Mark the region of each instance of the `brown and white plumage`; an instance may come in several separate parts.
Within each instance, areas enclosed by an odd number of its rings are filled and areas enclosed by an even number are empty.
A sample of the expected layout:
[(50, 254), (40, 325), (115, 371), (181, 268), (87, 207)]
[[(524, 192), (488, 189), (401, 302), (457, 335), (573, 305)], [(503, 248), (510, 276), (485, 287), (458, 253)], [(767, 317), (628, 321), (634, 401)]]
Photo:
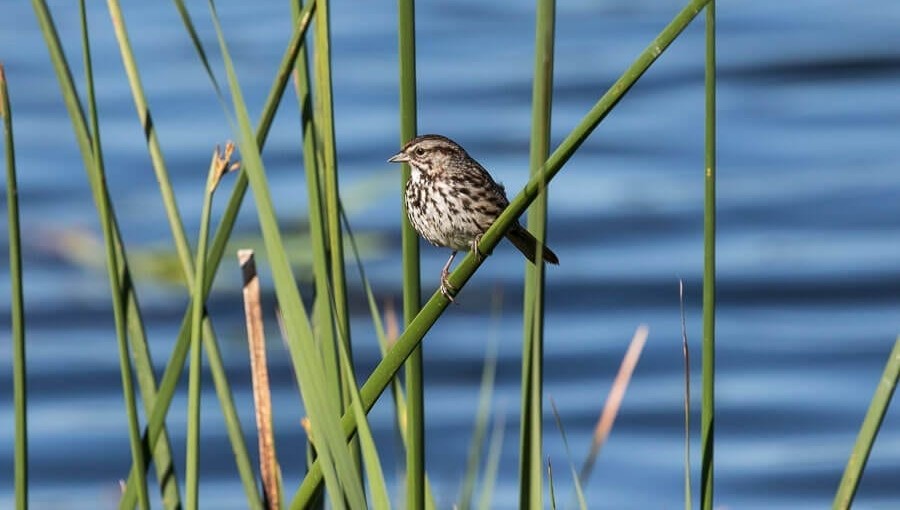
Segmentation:
[[(509, 204), (503, 186), (495, 181), (486, 170), (457, 143), (443, 136), (430, 134), (417, 137), (409, 141), (400, 152), (390, 158), (388, 162), (408, 162), (411, 167), (411, 177), (406, 186), (405, 199), (408, 217), (415, 230), (425, 239), (436, 246), (452, 248), (453, 252), (442, 272), (442, 292), (449, 297), (447, 277), (452, 261), (458, 250), (476, 249), (477, 241)], [(537, 240), (517, 221), (505, 235), (532, 263), (536, 262)], [(543, 260), (552, 264), (558, 264), (558, 258), (548, 247), (543, 246)]]

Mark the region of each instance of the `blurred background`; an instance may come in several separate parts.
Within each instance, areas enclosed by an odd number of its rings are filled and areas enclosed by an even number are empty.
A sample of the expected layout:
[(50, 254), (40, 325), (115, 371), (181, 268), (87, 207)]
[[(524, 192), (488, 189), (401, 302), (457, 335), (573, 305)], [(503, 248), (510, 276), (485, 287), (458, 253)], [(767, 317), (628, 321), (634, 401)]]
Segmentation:
[[(722, 508), (824, 508), (830, 503), (900, 322), (900, 3), (880, 0), (855, 9), (834, 0), (816, 2), (733, 1), (718, 7), (718, 258), (716, 502)], [(683, 278), (696, 410), (699, 406), (703, 180), (703, 20), (702, 13), (619, 104), (551, 184), (548, 239), (562, 263), (547, 270), (546, 395), (558, 406), (576, 465), (587, 455), (591, 432), (630, 337), (640, 323), (649, 325), (650, 338), (585, 493), (592, 506), (611, 508), (676, 508), (683, 502), (683, 368), (678, 283)], [(85, 174), (43, 39), (28, 2), (9, 2), (0, 18), (0, 58), (6, 69), (12, 102), (23, 226), (29, 383), (30, 494), (33, 508), (114, 508), (130, 457), (101, 234)], [(534, 24), (532, 1), (421, 2), (417, 10), (419, 131), (445, 134), (461, 144), (515, 194), (527, 181)], [(425, 340), (427, 467), (440, 508), (450, 508), (460, 489), (488, 340), (500, 345), (493, 413), (506, 419), (504, 452), (493, 506), (516, 508), (523, 258), (502, 243)], [(399, 171), (385, 161), (399, 146), (395, 7), (391, 2), (336, 1), (332, 7), (334, 94), (342, 194), (376, 297), (400, 305)], [(105, 5), (93, 2), (90, 19), (102, 133), (112, 197), (135, 270), (155, 362), (166, 361), (187, 303), (161, 202)], [(234, 137), (172, 4), (144, 1), (123, 6), (154, 119), (190, 237), (195, 240), (209, 157), (214, 146)], [(553, 143), (558, 143), (684, 3), (674, 0), (558, 1)], [(252, 116), (260, 110), (291, 29), (287, 2), (231, 3), (219, 8)], [(287, 231), (303, 233), (306, 198), (295, 97), (288, 91), (264, 153), (277, 211)], [(237, 259), (226, 257), (209, 304), (247, 433), (255, 432)], [(303, 474), (302, 406), (273, 319), (274, 296), (267, 300), (276, 437), (286, 487), (295, 487)], [(211, 383), (204, 396), (201, 500), (206, 508), (242, 508), (245, 504)], [(877, 441), (857, 499), (859, 509), (900, 507), (900, 407), (894, 403)], [(0, 507), (12, 506), (13, 421), (8, 313), (0, 317)], [(349, 269), (354, 350), (361, 378), (380, 358), (360, 282)], [(402, 485), (403, 460), (387, 397), (372, 413), (372, 422), (394, 490)], [(564, 447), (546, 400), (545, 453), (553, 462), (558, 500), (570, 502), (571, 486)], [(72, 63), (81, 63), (77, 3), (56, 1), (51, 6)], [(422, 293), (431, 294), (448, 251), (423, 245)], [(205, 2), (192, 11), (220, 79), (224, 79)], [(168, 422), (176, 455), (183, 455), (186, 401), (175, 398)], [(248, 196), (238, 226), (248, 244), (256, 243), (256, 216)], [(699, 466), (699, 414), (693, 415), (694, 462)], [(8, 264), (2, 264), (0, 280), (9, 289)]]

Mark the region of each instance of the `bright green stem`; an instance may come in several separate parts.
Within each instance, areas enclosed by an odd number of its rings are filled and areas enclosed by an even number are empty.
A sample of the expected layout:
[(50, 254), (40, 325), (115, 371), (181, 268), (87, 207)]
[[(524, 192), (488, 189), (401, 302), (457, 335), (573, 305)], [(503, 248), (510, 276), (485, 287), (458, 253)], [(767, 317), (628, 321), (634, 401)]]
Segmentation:
[(715, 2), (711, 1), (707, 7), (706, 34), (706, 70), (705, 81), (706, 103), (705, 158), (704, 252), (703, 302), (702, 377), (701, 420), (701, 507), (705, 510), (712, 510), (714, 503), (714, 431), (715, 409), (715, 327), (716, 281), (715, 255), (716, 241), (716, 65), (715, 42)]
[[(405, 365), (407, 404), (406, 424), (407, 430), (406, 453), (407, 495), (406, 508), (423, 508), (425, 500), (424, 480), (425, 468), (424, 446), (425, 440), (425, 425), (423, 363), (422, 347), (418, 346), (412, 353)], [(417, 128), (416, 67), (415, 40), (415, 11), (414, 0), (398, 0), (399, 68), (400, 102), (400, 146), (416, 136)], [(409, 324), (421, 308), (419, 243), (418, 236), (408, 219), (405, 200), (401, 199), (401, 232), (403, 271), (403, 307), (405, 324)], [(410, 176), (409, 164), (402, 164), (401, 197), (403, 197), (406, 184)]]
[(859, 483), (873, 445), (897, 385), (900, 380), (900, 337), (898, 337), (891, 352), (862, 425), (858, 434), (857, 440), (847, 464), (833, 503), (834, 510), (851, 508)]
[(24, 307), (20, 227), (12, 116), (5, 74), (2, 64), (0, 64), (0, 115), (3, 119), (6, 171), (10, 276), (11, 290), (11, 340), (13, 348), (13, 380), (15, 437), (14, 454), (14, 477), (15, 505), (16, 510), (26, 510), (28, 506), (28, 476), (26, 362), (26, 355), (24, 329)]
[[(352, 353), (346, 291), (346, 283), (343, 248), (343, 240), (339, 208), (339, 190), (333, 105), (331, 67), (330, 36), (330, 9), (328, 0), (315, 0), (317, 5), (314, 58), (316, 85), (315, 93), (318, 107), (317, 140), (320, 144), (322, 158), (319, 162), (319, 169), (322, 175), (322, 189), (324, 196), (324, 215), (330, 257), (331, 285), (333, 296), (335, 321), (340, 339), (344, 342), (348, 352)], [(333, 366), (337, 366), (336, 350), (329, 355), (334, 356)], [(348, 393), (344, 392), (342, 401), (347, 402)]]
[[(514, 199), (483, 236), (478, 248), (481, 253), (490, 253), (510, 227), (558, 172), (612, 108), (710, 0), (692, 0), (639, 56), (636, 60), (600, 99), (584, 118), (569, 134), (543, 165), (540, 173), (532, 177), (524, 188)], [(376, 367), (360, 391), (363, 405), (368, 412), (402, 365), (450, 303), (440, 292), (435, 292), (399, 338), (394, 346)], [(303, 509), (314, 494), (322, 479), (322, 472), (317, 461), (311, 467), (291, 504), (292, 509)], [(485, 259), (479, 260), (470, 252), (450, 276), (450, 283), (458, 289), (462, 288)], [(355, 432), (355, 421), (352, 413), (345, 413), (341, 421), (344, 432), (348, 438)]]
[[(520, 508), (543, 507), (543, 459), (542, 455), (543, 381), (543, 343), (544, 277), (543, 250), (538, 248), (536, 264), (526, 262), (523, 310), (522, 392), (520, 438)], [(530, 154), (530, 175), (539, 175), (549, 153), (552, 103), (555, 24), (555, 0), (538, 0), (536, 17), (534, 75), (532, 103), (532, 124)], [(528, 227), (543, 246), (546, 236), (547, 194), (541, 192), (528, 213)], [(546, 186), (546, 181), (539, 181), (541, 188)]]
[[(98, 116), (93, 78), (91, 56), (85, 2), (81, 0), (79, 3), (88, 108), (91, 126), (91, 146), (92, 156), (89, 171), (91, 175), (92, 187), (104, 235), (107, 267), (112, 299), (115, 327), (119, 353), (120, 371), (128, 424), (132, 462), (138, 465), (144, 465), (144, 454), (137, 411), (131, 363), (128, 346), (125, 312), (126, 302), (123, 285), (118, 271), (117, 236), (114, 229), (112, 210), (107, 188), (102, 154)], [(138, 488), (138, 501), (141, 509), (149, 509), (149, 500), (147, 490), (145, 472), (140, 472), (136, 481)]]
[(196, 260), (196, 268), (192, 291), (190, 368), (188, 386), (188, 409), (187, 418), (188, 426), (186, 444), (186, 505), (188, 510), (196, 510), (199, 506), (200, 423), (202, 359), (202, 325), (205, 304), (204, 283), (206, 256), (212, 199), (219, 174), (218, 149), (212, 158), (203, 202)]

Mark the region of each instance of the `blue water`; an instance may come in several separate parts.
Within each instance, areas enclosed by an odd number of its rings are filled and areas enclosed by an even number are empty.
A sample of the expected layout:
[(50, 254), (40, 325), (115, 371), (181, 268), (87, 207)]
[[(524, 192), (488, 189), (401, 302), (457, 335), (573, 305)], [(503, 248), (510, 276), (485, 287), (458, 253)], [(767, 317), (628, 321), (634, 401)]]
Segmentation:
[[(833, 0), (821, 2), (723, 2), (719, 10), (716, 505), (729, 508), (823, 508), (829, 505), (900, 323), (900, 4), (886, 0), (853, 7)], [(589, 448), (590, 434), (628, 341), (637, 325), (647, 323), (651, 332), (614, 429), (585, 490), (592, 508), (678, 508), (683, 502), (683, 387), (678, 280), (684, 279), (696, 409), (699, 397), (703, 192), (703, 17), (667, 51), (593, 134), (550, 186), (550, 243), (563, 263), (547, 270), (545, 455), (551, 458), (560, 502), (573, 501), (565, 451), (549, 410), (550, 397), (558, 406), (577, 465)], [(12, 94), (24, 238), (28, 333), (30, 477), (33, 508), (113, 508), (130, 459), (102, 249), (88, 247), (76, 258), (65, 251), (101, 235), (72, 131), (34, 14), (25, 1), (6, 4), (0, 17), (0, 53)], [(419, 131), (444, 133), (460, 142), (514, 193), (527, 176), (534, 19), (532, 2), (453, 2), (422, 2), (418, 9)], [(494, 507), (516, 507), (522, 260), (508, 245), (500, 246), (425, 340), (429, 472), (440, 508), (450, 508), (459, 492), (488, 338), (500, 342), (494, 412), (505, 417), (504, 448)], [(376, 237), (363, 261), (380, 300), (400, 301), (398, 177), (385, 159), (398, 148), (396, 14), (393, 3), (334, 2), (332, 19), (336, 124), (342, 190), (356, 232)], [(190, 238), (196, 237), (202, 188), (212, 147), (233, 136), (171, 3), (148, 2), (124, 8), (152, 112)], [(681, 1), (559, 2), (552, 140), (557, 144), (682, 5)], [(170, 236), (106, 9), (96, 2), (90, 13), (106, 166), (121, 228), (131, 253), (168, 247)], [(286, 1), (219, 7), (252, 115), (260, 109), (290, 30)], [(286, 225), (301, 221), (306, 208), (295, 100), (288, 94), (264, 152), (277, 210)], [(236, 263), (227, 257), (210, 304), (246, 432), (254, 430)], [(202, 500), (204, 508), (242, 508), (245, 504), (211, 383), (204, 394)], [(286, 487), (295, 487), (302, 475), (302, 411), (284, 349), (273, 340), (270, 350), (277, 437)], [(900, 406), (887, 414), (857, 497), (858, 508), (900, 508)], [(180, 287), (144, 278), (137, 283), (157, 364), (169, 353), (186, 303)], [(0, 352), (0, 508), (12, 502), (11, 349), (5, 335)], [(361, 375), (369, 372), (379, 358), (360, 283), (349, 281), (355, 354)], [(387, 398), (371, 414), (392, 489), (401, 490), (403, 465)], [(76, 3), (54, 2), (53, 11), (78, 80), (82, 78)], [(168, 423), (178, 458), (182, 459), (186, 404), (182, 393), (174, 402)], [(423, 247), (423, 286), (431, 292), (447, 251)], [(204, 4), (191, 6), (204, 42), (215, 56), (215, 40)], [(256, 214), (247, 206), (238, 229), (253, 234)], [(693, 461), (698, 464), (699, 413), (693, 414)], [(497, 294), (503, 310), (492, 314)]]

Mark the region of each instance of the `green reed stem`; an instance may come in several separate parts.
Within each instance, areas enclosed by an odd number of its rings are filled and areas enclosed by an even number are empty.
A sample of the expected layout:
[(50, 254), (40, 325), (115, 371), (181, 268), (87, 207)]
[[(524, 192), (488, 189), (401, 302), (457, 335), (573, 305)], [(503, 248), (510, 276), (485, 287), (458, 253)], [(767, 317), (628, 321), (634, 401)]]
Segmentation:
[[(425, 470), (425, 414), (422, 346), (417, 346), (405, 364), (407, 406), (406, 423), (407, 430), (406, 453), (406, 472), (407, 508), (423, 508), (425, 500), (424, 482)], [(398, 35), (400, 106), (400, 146), (417, 135), (417, 113), (415, 31), (415, 9), (414, 0), (398, 0)], [(403, 269), (403, 301), (404, 323), (408, 325), (419, 311), (421, 304), (419, 244), (418, 236), (408, 219), (404, 194), (405, 187), (410, 177), (410, 167), (405, 162), (401, 168), (401, 234)]]
[(834, 510), (851, 508), (862, 475), (868, 460), (872, 448), (900, 378), (900, 336), (898, 336), (886, 364), (885, 368), (858, 434), (857, 440), (846, 466), (833, 503)]
[[(543, 505), (543, 460), (542, 456), (543, 422), (543, 344), (544, 290), (545, 278), (542, 247), (546, 238), (547, 194), (541, 191), (528, 213), (528, 227), (539, 241), (535, 264), (526, 261), (523, 313), (522, 401), (521, 405), (520, 446), (520, 507), (529, 508)], [(530, 176), (538, 175), (549, 154), (552, 103), (555, 26), (555, 0), (537, 0), (536, 13), (534, 75), (532, 102), (532, 124), (530, 151)], [(546, 181), (539, 181), (542, 188), (546, 186)]]
[(185, 283), (189, 287), (192, 277), (191, 250), (186, 236), (175, 196), (166, 167), (158, 137), (144, 92), (143, 87), (128, 35), (119, 0), (106, 0), (120, 50), (124, 67), (131, 88), (135, 106), (144, 132), (155, 176), (158, 182), (166, 214), (175, 244), (176, 252), (181, 263)]
[(714, 440), (715, 406), (715, 327), (716, 281), (715, 251), (716, 247), (716, 97), (715, 2), (711, 1), (707, 6), (706, 31), (706, 63), (705, 86), (706, 95), (705, 160), (704, 250), (703, 306), (702, 377), (701, 418), (701, 485), (700, 489), (701, 507), (705, 510), (711, 510), (714, 506)]
[[(125, 313), (125, 299), (118, 269), (116, 242), (117, 237), (114, 231), (110, 201), (107, 189), (100, 137), (100, 131), (95, 94), (85, 1), (80, 0), (79, 5), (88, 110), (90, 116), (92, 163), (90, 169), (95, 199), (104, 235), (107, 267), (112, 299), (115, 327), (119, 353), (120, 371), (128, 424), (132, 462), (138, 465), (144, 465), (144, 452), (141, 438), (127, 337)], [(141, 509), (149, 509), (145, 472), (139, 472), (136, 482), (138, 487), (138, 501)]]
[[(542, 165), (541, 172), (530, 179), (525, 187), (514, 199), (483, 236), (478, 248), (481, 253), (489, 253), (499, 243), (506, 231), (518, 218), (552, 179), (615, 105), (710, 0), (692, 0), (675, 17), (603, 96)], [(360, 391), (363, 405), (368, 412), (404, 362), (450, 303), (440, 292), (435, 292), (397, 340), (394, 346), (376, 367)], [(322, 480), (322, 471), (317, 461), (311, 467), (291, 503), (290, 509), (303, 509)], [(486, 259), (479, 260), (470, 252), (450, 276), (450, 283), (459, 290), (463, 286)], [(355, 430), (355, 420), (351, 413), (345, 413), (341, 420), (341, 425), (346, 436), (351, 436)]]
[(218, 148), (214, 153), (210, 166), (207, 183), (205, 187), (196, 257), (196, 268), (192, 291), (192, 297), (190, 367), (188, 385), (188, 401), (186, 451), (186, 505), (189, 510), (196, 510), (199, 506), (200, 423), (202, 358), (202, 325), (205, 304), (204, 283), (206, 256), (212, 199), (217, 182), (221, 174), (220, 165), (228, 165), (227, 161), (223, 164), (220, 159)]
[[(312, 267), (316, 291), (312, 314), (320, 345), (332, 349), (336, 344), (332, 302), (326, 289), (330, 289), (330, 263), (323, 205), (323, 195), (317, 150), (317, 140), (311, 89), (307, 47), (304, 46), (296, 59), (293, 69), (295, 90), (299, 105), (302, 135), (303, 155), (307, 187), (308, 205), (307, 210), (310, 233), (310, 246), (312, 253)], [(333, 364), (326, 368), (330, 373), (338, 374), (338, 367), (334, 356), (324, 356), (325, 362)], [(298, 2), (291, 2), (292, 12), (299, 16), (302, 5)], [(315, 5), (315, 0), (308, 0), (307, 6)], [(339, 399), (339, 393), (334, 396)]]
[[(321, 174), (325, 225), (327, 230), (328, 250), (330, 256), (331, 284), (334, 299), (333, 308), (334, 316), (339, 338), (343, 340), (348, 351), (352, 355), (343, 249), (343, 240), (339, 208), (339, 190), (332, 90), (330, 38), (330, 9), (328, 0), (315, 0), (317, 5), (314, 60), (315, 72), (315, 98), (317, 102), (317, 140), (320, 144), (322, 159), (318, 162)], [(326, 355), (337, 369), (336, 346), (329, 349)], [(341, 409), (349, 400), (347, 391), (342, 391), (341, 396)], [(341, 381), (340, 371), (337, 370), (334, 375)]]
[[(164, 429), (165, 418), (183, 369), (189, 346), (190, 334), (191, 305), (189, 303), (179, 330), (179, 335), (159, 387), (158, 399), (149, 414), (145, 440), (152, 451)], [(256, 141), (261, 151), (264, 146), (273, 120), (287, 84), (291, 69), (303, 43), (305, 34), (310, 25), (311, 17), (316, 5), (311, 2), (302, 11), (265, 103), (256, 132)], [(241, 168), (237, 176), (231, 196), (223, 214), (210, 248), (203, 296), (207, 295), (217, 272), (248, 186), (247, 173)], [(227, 385), (222, 366), (217, 344), (214, 337), (204, 333), (204, 343), (217, 392), (221, 392)], [(261, 501), (257, 486), (252, 476), (252, 466), (239, 460), (239, 469), (251, 508), (261, 508)], [(119, 508), (133, 508), (135, 495), (131, 483), (135, 475), (135, 466), (133, 467)], [(226, 415), (226, 423), (239, 426), (239, 420), (232, 404)], [(249, 485), (244, 472), (251, 473)], [(234, 427), (229, 426), (230, 437)]]
[(20, 227), (12, 116), (4, 68), (0, 63), (0, 115), (3, 119), (5, 159), (6, 163), (6, 179), (11, 299), (11, 339), (13, 351), (14, 442), (14, 486), (16, 510), (27, 510), (28, 504), (27, 398), (26, 353), (24, 326), (24, 306)]

